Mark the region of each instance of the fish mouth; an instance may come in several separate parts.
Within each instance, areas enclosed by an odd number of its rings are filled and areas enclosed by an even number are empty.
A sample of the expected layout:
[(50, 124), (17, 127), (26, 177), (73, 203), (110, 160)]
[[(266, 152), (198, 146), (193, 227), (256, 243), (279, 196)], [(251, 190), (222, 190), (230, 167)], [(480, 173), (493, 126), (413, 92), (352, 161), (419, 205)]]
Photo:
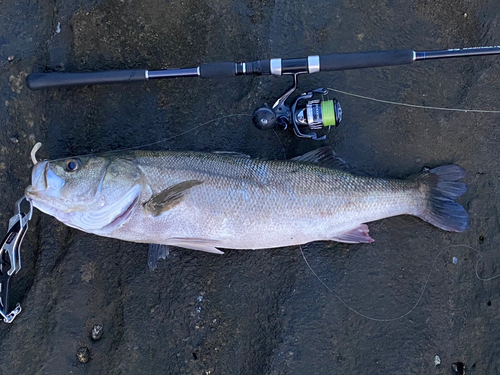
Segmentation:
[(30, 198), (32, 198), (37, 194), (42, 194), (46, 196), (57, 197), (60, 195), (60, 190), (65, 184), (65, 180), (57, 175), (52, 170), (49, 166), (48, 161), (44, 161), (36, 164), (33, 168), (31, 185), (28, 186), (25, 191), (26, 195)]

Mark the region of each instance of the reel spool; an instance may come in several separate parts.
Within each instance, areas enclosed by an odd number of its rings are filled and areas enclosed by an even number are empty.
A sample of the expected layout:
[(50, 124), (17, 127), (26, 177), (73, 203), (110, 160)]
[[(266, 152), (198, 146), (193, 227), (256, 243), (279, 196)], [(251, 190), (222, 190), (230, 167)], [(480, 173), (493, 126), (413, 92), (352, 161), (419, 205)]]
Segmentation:
[[(340, 104), (336, 99), (328, 100), (321, 98), (328, 93), (327, 89), (320, 88), (303, 94), (295, 98), (290, 107), (286, 103), (287, 100), (297, 87), (297, 75), (294, 73), (294, 83), (292, 87), (278, 99), (271, 108), (266, 104), (257, 108), (253, 113), (252, 120), (254, 124), (258, 129), (263, 130), (271, 129), (277, 126), (284, 130), (292, 125), (295, 135), (301, 138), (306, 138), (314, 140), (324, 140), (326, 135), (320, 136), (313, 130), (319, 130), (339, 125), (342, 119), (342, 110)], [(314, 96), (323, 96), (320, 98), (314, 99)]]

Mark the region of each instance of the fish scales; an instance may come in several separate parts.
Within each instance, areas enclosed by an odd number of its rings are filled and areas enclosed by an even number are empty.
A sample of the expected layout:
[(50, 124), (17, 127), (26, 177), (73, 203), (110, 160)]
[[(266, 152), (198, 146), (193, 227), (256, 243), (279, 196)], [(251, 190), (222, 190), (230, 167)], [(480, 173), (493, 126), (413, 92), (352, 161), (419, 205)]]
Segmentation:
[[(403, 207), (413, 200), (406, 182), (376, 180), (371, 178), (354, 178), (344, 173), (321, 167), (293, 162), (273, 162), (226, 156), (222, 158), (215, 154), (198, 155), (191, 153), (165, 153), (161, 156), (137, 151), (135, 161), (146, 177), (155, 194), (167, 187), (186, 180), (202, 180), (204, 184), (191, 192), (185, 202), (186, 212), (165, 216), (163, 220), (172, 222), (179, 221), (177, 232), (179, 236), (192, 235), (199, 237), (225, 235), (246, 232), (254, 228), (252, 236), (258, 234), (260, 227), (263, 235), (270, 229), (289, 226), (295, 238), (299, 237), (305, 224), (329, 231), (320, 235), (320, 239), (328, 239), (342, 229), (344, 223), (348, 224), (363, 211), (365, 217), (359, 219), (358, 224), (373, 218), (365, 212), (371, 205), (378, 215), (384, 216), (386, 210), (393, 210), (394, 206)], [(146, 232), (156, 221), (138, 218), (138, 225), (133, 225), (134, 231)], [(123, 236), (131, 229), (125, 225), (123, 229)], [(297, 218), (297, 224), (302, 228), (297, 228), (291, 217)], [(332, 216), (331, 220), (323, 222), (324, 218)], [(150, 242), (152, 238), (147, 238), (145, 242)], [(372, 191), (368, 197), (366, 191)], [(147, 195), (143, 200), (151, 198)], [(186, 218), (181, 217), (186, 213)]]

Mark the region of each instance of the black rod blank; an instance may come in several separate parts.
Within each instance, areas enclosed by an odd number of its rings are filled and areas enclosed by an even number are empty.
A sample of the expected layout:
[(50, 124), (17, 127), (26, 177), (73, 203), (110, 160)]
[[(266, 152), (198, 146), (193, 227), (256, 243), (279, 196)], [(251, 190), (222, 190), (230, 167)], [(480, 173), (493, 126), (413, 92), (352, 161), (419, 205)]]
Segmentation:
[(305, 58), (260, 60), (251, 62), (241, 63), (228, 62), (204, 64), (196, 68), (169, 69), (163, 70), (116, 70), (97, 72), (67, 73), (30, 73), (26, 79), (27, 87), (32, 90), (39, 90), (49, 88), (88, 85), (144, 81), (151, 79), (186, 77), (217, 78), (230, 77), (241, 75), (278, 75), (300, 73), (308, 73), (400, 65), (410, 64), (418, 60), (476, 56), (500, 54), (500, 46), (479, 47), (433, 51), (398, 50), (332, 54), (319, 56), (309, 56)]
[(500, 46), (494, 46), (490, 47), (476, 47), (459, 49), (455, 49), (432, 51), (428, 51), (416, 52), (415, 60), (436, 59), (448, 58), (461, 57), (469, 57), (481, 55), (491, 55), (500, 54)]

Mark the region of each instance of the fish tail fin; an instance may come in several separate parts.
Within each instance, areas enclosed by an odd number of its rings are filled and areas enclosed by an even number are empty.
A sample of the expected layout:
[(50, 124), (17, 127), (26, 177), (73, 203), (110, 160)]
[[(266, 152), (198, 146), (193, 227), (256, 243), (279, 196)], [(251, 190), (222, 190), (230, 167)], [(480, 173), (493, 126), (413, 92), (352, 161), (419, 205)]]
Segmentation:
[(454, 201), (467, 191), (467, 184), (457, 181), (465, 176), (465, 171), (459, 165), (446, 165), (425, 171), (417, 176), (421, 188), (425, 193), (425, 201), (423, 211), (417, 216), (429, 223), (437, 227), (447, 231), (462, 232), (469, 228), (469, 215), (463, 206)]

